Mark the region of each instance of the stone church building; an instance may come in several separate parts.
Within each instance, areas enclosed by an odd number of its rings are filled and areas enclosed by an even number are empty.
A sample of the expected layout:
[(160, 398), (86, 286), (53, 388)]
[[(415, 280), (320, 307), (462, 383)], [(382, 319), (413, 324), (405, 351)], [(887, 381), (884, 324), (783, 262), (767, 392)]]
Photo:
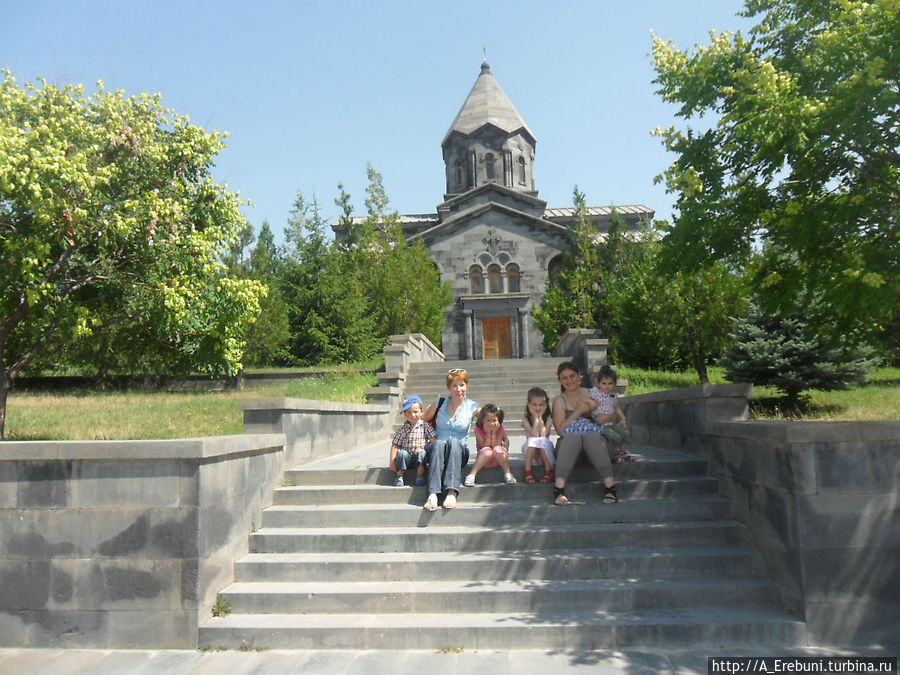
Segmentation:
[[(534, 170), (536, 137), (496, 81), (486, 60), (473, 86), (441, 143), (446, 179), (445, 195), (433, 214), (401, 215), (401, 225), (408, 240), (420, 236), (445, 281), (450, 281), (456, 300), (446, 309), (441, 348), (447, 359), (476, 359), (541, 356), (541, 339), (530, 314), (544, 293), (546, 280), (558, 267), (575, 214), (574, 207), (550, 208), (538, 196)], [(654, 211), (642, 205), (616, 206), (630, 230), (637, 230), (640, 222), (653, 218)], [(609, 224), (610, 207), (589, 207), (589, 213), (602, 234)], [(344, 234), (336, 230), (338, 240)]]

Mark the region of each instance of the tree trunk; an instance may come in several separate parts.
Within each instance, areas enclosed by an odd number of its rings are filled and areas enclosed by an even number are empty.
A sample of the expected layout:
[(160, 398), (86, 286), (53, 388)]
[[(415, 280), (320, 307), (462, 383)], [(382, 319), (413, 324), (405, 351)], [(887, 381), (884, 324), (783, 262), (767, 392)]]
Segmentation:
[(5, 429), (7, 402), (10, 385), (10, 381), (8, 378), (8, 373), (4, 371), (0, 380), (0, 442), (5, 441)]

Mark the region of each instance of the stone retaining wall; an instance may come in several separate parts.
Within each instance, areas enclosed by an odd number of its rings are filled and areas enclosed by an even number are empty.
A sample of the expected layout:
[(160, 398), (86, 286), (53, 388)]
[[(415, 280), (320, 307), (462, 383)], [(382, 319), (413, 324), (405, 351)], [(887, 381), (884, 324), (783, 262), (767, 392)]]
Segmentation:
[(0, 445), (0, 646), (72, 646), (114, 648), (197, 648), (199, 625), (209, 617), (219, 591), (233, 580), (234, 561), (248, 552), (248, 535), (260, 522), (260, 510), (271, 504), (273, 490), (281, 484), (284, 470), (343, 448), (385, 437), (389, 422), (386, 407), (283, 399), (244, 401), (246, 435), (165, 441), (52, 442), (7, 442)]
[(721, 493), (733, 500), (736, 516), (749, 527), (752, 544), (762, 552), (769, 572), (783, 588), (786, 609), (808, 621), (810, 639), (817, 644), (856, 645), (895, 643), (900, 619), (900, 422), (786, 422), (745, 420), (751, 385), (708, 385), (621, 399), (636, 441), (689, 452), (708, 460), (710, 474), (718, 478)]

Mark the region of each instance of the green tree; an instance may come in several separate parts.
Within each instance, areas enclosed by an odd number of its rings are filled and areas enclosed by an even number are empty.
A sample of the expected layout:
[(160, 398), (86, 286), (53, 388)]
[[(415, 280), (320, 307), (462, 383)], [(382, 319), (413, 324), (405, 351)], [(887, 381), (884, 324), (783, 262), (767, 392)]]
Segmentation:
[(249, 254), (248, 267), (249, 276), (267, 285), (268, 295), (260, 300), (260, 313), (257, 319), (247, 330), (244, 362), (258, 366), (288, 365), (292, 362), (289, 350), (290, 336), (290, 326), (288, 318), (288, 311), (283, 295), (281, 273), (283, 267), (280, 263), (279, 254), (269, 222), (265, 219), (261, 225), (256, 244)]
[(565, 332), (569, 329), (596, 327), (599, 311), (602, 271), (600, 254), (598, 250), (598, 231), (587, 210), (585, 196), (576, 185), (573, 189), (573, 201), (575, 209), (574, 227), (570, 228), (567, 245), (562, 252), (561, 272), (557, 275), (547, 279), (545, 293), (541, 301), (532, 311), (533, 319), (543, 337), (542, 346), (545, 351), (551, 351)]
[(653, 42), (653, 63), (661, 97), (680, 106), (677, 115), (698, 128), (656, 130), (676, 159), (660, 178), (678, 197), (674, 226), (666, 239), (670, 269), (696, 269), (711, 257), (747, 267), (756, 291), (768, 310), (786, 315), (799, 310), (833, 342), (857, 332), (889, 342), (885, 329), (896, 322), (900, 303), (898, 213), (900, 202), (900, 155), (897, 140), (900, 123), (900, 1), (747, 0), (743, 16), (761, 19), (748, 34), (713, 34), (709, 46), (683, 51), (657, 37)]
[(789, 406), (796, 408), (802, 391), (810, 389), (825, 390), (846, 389), (849, 384), (864, 382), (867, 374), (876, 363), (868, 349), (857, 347), (835, 347), (813, 330), (800, 315), (783, 316), (764, 313), (758, 306), (751, 306), (746, 317), (736, 322), (732, 337), (734, 344), (727, 351), (722, 361), (725, 368), (725, 377), (731, 381), (773, 386), (784, 393)]
[(285, 232), (288, 250), (283, 263), (283, 290), (291, 332), (290, 352), (295, 362), (302, 364), (333, 363), (366, 359), (374, 354), (383, 344), (376, 331), (375, 320), (371, 314), (365, 286), (361, 282), (357, 261), (346, 251), (328, 242), (317, 201), (306, 204), (302, 194), (298, 192)]
[(44, 353), (62, 358), (90, 340), (106, 336), (122, 358), (127, 356), (172, 373), (194, 370), (215, 374), (236, 372), (240, 366), (244, 331), (259, 310), (258, 299), (265, 291), (260, 283), (227, 275), (220, 260), (244, 227), (239, 198), (211, 180), (212, 158), (224, 147), (223, 134), (206, 131), (161, 106), (158, 94), (127, 97), (121, 91), (109, 92), (100, 85), (94, 96), (86, 97), (81, 86), (59, 88), (42, 81), (20, 87), (7, 71), (0, 89), (0, 375), (0, 439), (5, 433), (7, 391), (15, 377)]
[(444, 310), (453, 300), (453, 294), (449, 283), (441, 283), (439, 270), (431, 260), (421, 240), (406, 241), (398, 214), (392, 210), (380, 174), (369, 164), (367, 171), (369, 180), (366, 203), (369, 216), (356, 228), (357, 244), (347, 253), (355, 260), (370, 303), (370, 309), (376, 323), (376, 330), (381, 340), (386, 340), (390, 335), (409, 332), (422, 333), (435, 344), (439, 344), (444, 324)]

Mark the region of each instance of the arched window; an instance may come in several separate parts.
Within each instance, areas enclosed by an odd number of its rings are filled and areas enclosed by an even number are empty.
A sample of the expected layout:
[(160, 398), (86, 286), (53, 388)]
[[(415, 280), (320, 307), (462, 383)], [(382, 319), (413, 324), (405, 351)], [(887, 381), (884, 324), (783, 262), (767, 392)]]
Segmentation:
[(491, 153), (487, 153), (485, 156), (485, 174), (487, 180), (495, 180), (495, 156)]
[(469, 270), (470, 293), (475, 295), (484, 293), (484, 281), (481, 267), (477, 265), (472, 265)]
[(525, 158), (519, 155), (517, 162), (518, 168), (518, 179), (520, 184), (526, 184)]
[(461, 159), (457, 158), (455, 162), (455, 178), (457, 186), (461, 186), (463, 181), (463, 163)]
[(507, 285), (509, 293), (516, 293), (520, 292), (520, 284), (519, 267), (515, 264), (511, 264), (506, 267), (507, 275)]
[(499, 265), (494, 264), (488, 267), (488, 276), (489, 292), (493, 294), (503, 292), (501, 272)]
[(561, 255), (556, 255), (550, 262), (548, 266), (548, 274), (551, 284), (557, 281), (563, 271), (563, 260)]

